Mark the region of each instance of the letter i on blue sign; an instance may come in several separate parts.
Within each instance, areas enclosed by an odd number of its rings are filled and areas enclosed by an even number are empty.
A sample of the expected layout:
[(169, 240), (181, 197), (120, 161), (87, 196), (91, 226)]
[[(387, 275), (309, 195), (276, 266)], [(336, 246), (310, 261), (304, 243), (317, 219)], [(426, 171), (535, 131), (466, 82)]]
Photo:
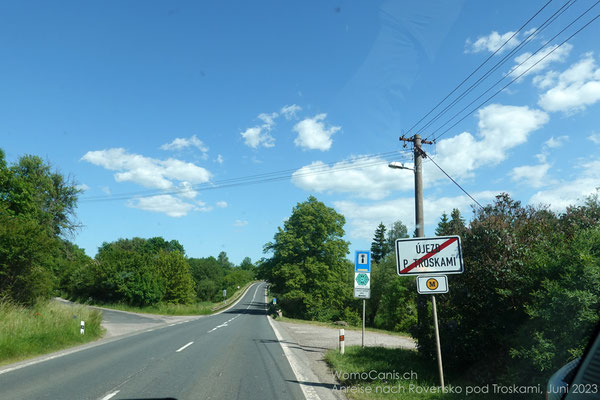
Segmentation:
[(370, 257), (370, 252), (368, 251), (356, 251), (355, 266), (355, 272), (370, 272), (370, 266), (371, 262)]

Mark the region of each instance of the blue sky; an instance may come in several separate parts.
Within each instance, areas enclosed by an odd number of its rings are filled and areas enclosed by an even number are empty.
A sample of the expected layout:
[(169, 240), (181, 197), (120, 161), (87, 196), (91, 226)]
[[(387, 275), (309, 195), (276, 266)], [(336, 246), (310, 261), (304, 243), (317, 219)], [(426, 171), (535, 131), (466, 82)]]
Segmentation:
[[(600, 12), (596, 6), (554, 40), (550, 40), (595, 2), (581, 0), (571, 5), (542, 31), (534, 31), (566, 2), (553, 1), (519, 32), (519, 28), (547, 2), (543, 1), (458, 1), (388, 2), (313, 1), (291, 2), (104, 1), (80, 2), (5, 1), (0, 4), (0, 144), (11, 162), (26, 153), (41, 156), (84, 188), (76, 215), (83, 226), (72, 240), (93, 256), (102, 242), (120, 238), (161, 236), (181, 241), (191, 257), (204, 257), (226, 251), (236, 264), (249, 255), (254, 261), (263, 256), (262, 249), (297, 204), (313, 195), (346, 216), (346, 236), (352, 250), (368, 249), (377, 223), (400, 220), (414, 230), (413, 173), (386, 167), (389, 161), (412, 162), (397, 137), (416, 132), (437, 141), (423, 149), (481, 203), (490, 202), (496, 193), (505, 192), (527, 204), (545, 204), (560, 212), (600, 187), (600, 18), (560, 47), (556, 46)], [(424, 164), (426, 235), (432, 235), (441, 214), (457, 207), (469, 219), (472, 202), (430, 162)], [(508, 54), (507, 62), (433, 125), (409, 129), (516, 32), (455, 96)], [(435, 130), (499, 79), (506, 78), (490, 95), (537, 62), (541, 61), (485, 105), (475, 109), (477, 102), (440, 130)], [(253, 179), (279, 178), (250, 185), (247, 177), (275, 173)], [(472, 108), (476, 111), (437, 138)]]

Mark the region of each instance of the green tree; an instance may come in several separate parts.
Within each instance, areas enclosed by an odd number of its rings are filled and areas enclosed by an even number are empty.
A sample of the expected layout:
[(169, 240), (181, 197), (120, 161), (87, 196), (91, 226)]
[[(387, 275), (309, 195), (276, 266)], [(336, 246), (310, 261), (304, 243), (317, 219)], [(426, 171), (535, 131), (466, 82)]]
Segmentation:
[(450, 219), (448, 219), (448, 215), (444, 212), (441, 217), (437, 227), (435, 231), (436, 236), (459, 235), (459, 236), (464, 232), (466, 228), (464, 219), (461, 214), (459, 210), (455, 208), (452, 210)]
[(182, 252), (178, 251), (172, 251), (160, 250), (156, 262), (157, 268), (162, 278), (165, 291), (161, 301), (169, 303), (182, 304), (191, 303), (196, 296), (194, 281), (191, 274), (189, 265)]
[(147, 242), (139, 237), (131, 239), (123, 239), (110, 243), (105, 243), (100, 247), (96, 256), (95, 281), (91, 296), (102, 301), (113, 302), (124, 302), (137, 306), (145, 306), (155, 304), (161, 301), (166, 290), (164, 281), (155, 263), (156, 254), (149, 252)]
[(75, 210), (80, 190), (76, 188), (75, 184), (66, 180), (60, 173), (52, 171), (50, 165), (45, 163), (37, 156), (27, 155), (20, 158), (17, 163), (8, 167), (4, 159), (4, 152), (0, 149), (0, 198), (5, 206), (4, 211), (11, 215), (27, 215), (49, 230), (54, 236), (74, 231), (78, 226), (75, 220)]
[(22, 215), (13, 216), (6, 214), (0, 204), (0, 298), (4, 297), (22, 304), (32, 305), (38, 297), (49, 298), (52, 292), (54, 281), (52, 274), (47, 262), (52, 256), (58, 241), (33, 219)]
[(252, 262), (250, 257), (245, 257), (242, 261), (239, 267), (240, 269), (248, 271), (254, 271), (255, 267), (255, 266)]
[(224, 288), (224, 283), (225, 271), (215, 257), (211, 256), (204, 258), (189, 258), (188, 262), (190, 266), (191, 273), (196, 286), (196, 294), (199, 301), (218, 301), (222, 300), (222, 295), (220, 291)]
[(315, 198), (311, 195), (308, 200), (295, 206), (290, 217), (274, 236), (274, 241), (266, 244), (264, 248), (266, 253), (272, 253), (272, 257), (261, 264), (261, 275), (272, 283), (272, 291), (277, 294), (284, 313), (291, 316), (317, 320), (329, 320), (342, 318), (352, 291), (350, 269), (345, 257), (348, 253), (348, 243), (342, 239), (344, 233), (343, 226), (345, 222), (344, 217)]
[(217, 260), (221, 267), (225, 270), (229, 269), (234, 267), (234, 265), (229, 259), (226, 252), (225, 251), (221, 251), (218, 255)]
[(408, 238), (407, 227), (399, 220), (395, 222), (389, 227), (386, 240), (386, 254), (395, 253), (395, 243), (397, 239)]
[(377, 264), (384, 258), (387, 253), (387, 249), (385, 239), (385, 233), (386, 229), (385, 225), (381, 222), (378, 226), (375, 232), (373, 240), (371, 246), (371, 251), (372, 261)]
[(6, 163), (4, 151), (0, 150), (0, 295), (21, 303), (32, 304), (39, 297), (50, 297), (57, 283), (51, 262), (57, 254), (61, 246), (60, 236), (73, 231), (76, 227), (74, 212), (79, 192), (73, 183), (67, 181), (60, 173), (52, 171), (50, 166), (35, 156), (23, 156), (14, 164), (10, 166)]

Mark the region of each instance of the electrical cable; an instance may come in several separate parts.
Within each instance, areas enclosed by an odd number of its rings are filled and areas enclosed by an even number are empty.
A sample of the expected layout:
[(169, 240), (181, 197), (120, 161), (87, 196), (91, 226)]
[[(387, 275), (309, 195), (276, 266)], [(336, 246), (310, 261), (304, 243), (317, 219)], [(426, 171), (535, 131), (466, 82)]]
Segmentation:
[[(115, 196), (99, 196), (83, 198), (79, 201), (84, 202), (95, 202), (125, 200), (157, 196), (158, 195), (168, 195), (179, 194), (194, 191), (203, 191), (251, 185), (261, 183), (274, 182), (289, 179), (293, 177), (302, 177), (322, 174), (333, 173), (340, 171), (365, 168), (387, 164), (388, 161), (381, 162), (380, 160), (374, 161), (383, 155), (391, 156), (401, 155), (410, 151), (405, 150), (382, 153), (342, 160), (333, 163), (307, 166), (296, 169), (291, 169), (255, 175), (193, 185), (186, 188), (168, 191), (158, 191), (158, 190), (120, 194)], [(356, 163), (356, 160), (364, 160), (364, 163)], [(308, 171), (297, 172), (304, 168)]]
[[(481, 103), (475, 107), (455, 123), (436, 137), (433, 140), (437, 140), (478, 109), (484, 105), (501, 92), (528, 72), (538, 64), (563, 45), (600, 17), (600, 13), (566, 39), (528, 68), (511, 81)], [(482, 94), (466, 106), (445, 123), (434, 131), (430, 136), (434, 134), (463, 112), (466, 109), (488, 92), (505, 78), (503, 78), (498, 81)], [(595, 3), (595, 4), (582, 14), (574, 21), (557, 34), (553, 39), (569, 27), (600, 2), (600, 0)], [(535, 53), (528, 58), (529, 60)], [(518, 65), (520, 66), (526, 61)]]
[(553, 1), (550, 0), (531, 17), (507, 40), (486, 59), (459, 84), (435, 106), (426, 114), (410, 128), (407, 130), (410, 132), (436, 109), (455, 92), (469, 79), (491, 59), (508, 43), (527, 25), (542, 11)]
[(444, 170), (432, 159), (430, 157), (431, 162), (442, 172), (457, 186), (472, 200), (480, 207), (483, 209), (484, 207), (472, 196), (455, 180)]
[[(543, 22), (541, 26), (537, 28), (532, 32), (518, 45), (507, 54), (483, 75), (466, 89), (456, 98), (442, 110), (439, 112), (420, 129), (424, 130), (436, 122), (460, 101), (470, 94), (478, 86), (495, 72), (520, 50), (522, 49), (550, 25), (576, 2), (576, 0), (569, 0), (552, 15)], [(526, 60), (522, 62), (519, 66), (523, 64), (542, 49), (550, 43), (547, 42)], [(510, 74), (517, 66), (512, 68), (510, 72), (501, 79), (500, 81)], [(433, 133), (424, 138), (427, 140), (433, 135)]]

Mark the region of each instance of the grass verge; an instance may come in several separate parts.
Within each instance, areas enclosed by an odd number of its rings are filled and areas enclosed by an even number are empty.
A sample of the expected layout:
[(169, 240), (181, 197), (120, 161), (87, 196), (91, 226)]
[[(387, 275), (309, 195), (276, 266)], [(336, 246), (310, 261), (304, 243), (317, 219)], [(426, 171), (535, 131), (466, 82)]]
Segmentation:
[[(308, 320), (295, 319), (282, 316), (283, 317), (277, 317), (277, 320), (283, 322), (299, 323), (338, 329), (342, 328), (346, 330), (361, 331), (363, 327), (349, 326), (343, 326), (337, 325), (331, 322), (312, 321)], [(366, 327), (365, 330), (367, 332), (380, 333), (397, 336), (406, 337), (412, 337), (407, 333), (390, 331), (379, 329)]]
[[(374, 399), (431, 400), (462, 400), (466, 399), (481, 400), (544, 399), (543, 388), (534, 386), (531, 392), (522, 395), (514, 392), (509, 393), (510, 390), (521, 390), (526, 388), (495, 385), (491, 383), (486, 385), (478, 385), (462, 381), (458, 378), (446, 377), (446, 393), (441, 390), (437, 373), (437, 365), (435, 361), (425, 360), (415, 351), (402, 349), (393, 349), (378, 347), (372, 347), (348, 346), (343, 356), (336, 350), (331, 350), (326, 353), (326, 360), (332, 369), (334, 374), (340, 383), (338, 388), (344, 392), (349, 399), (357, 400)], [(539, 389), (542, 393), (535, 392)]]
[(180, 304), (160, 303), (156, 305), (140, 307), (133, 306), (121, 303), (93, 304), (93, 305), (111, 309), (140, 313), (163, 315), (181, 316), (188, 315), (208, 315), (216, 312), (229, 306), (240, 298), (247, 288), (255, 282), (250, 282), (238, 290), (226, 301), (216, 303), (208, 302), (202, 302), (190, 304)]
[[(0, 302), (0, 365), (7, 364), (95, 340), (101, 337), (104, 331), (101, 325), (102, 317), (99, 311), (90, 309), (84, 306), (68, 306), (57, 302), (41, 301), (31, 308), (16, 305), (9, 302)], [(80, 324), (81, 320), (85, 321), (85, 333), (80, 335)]]

